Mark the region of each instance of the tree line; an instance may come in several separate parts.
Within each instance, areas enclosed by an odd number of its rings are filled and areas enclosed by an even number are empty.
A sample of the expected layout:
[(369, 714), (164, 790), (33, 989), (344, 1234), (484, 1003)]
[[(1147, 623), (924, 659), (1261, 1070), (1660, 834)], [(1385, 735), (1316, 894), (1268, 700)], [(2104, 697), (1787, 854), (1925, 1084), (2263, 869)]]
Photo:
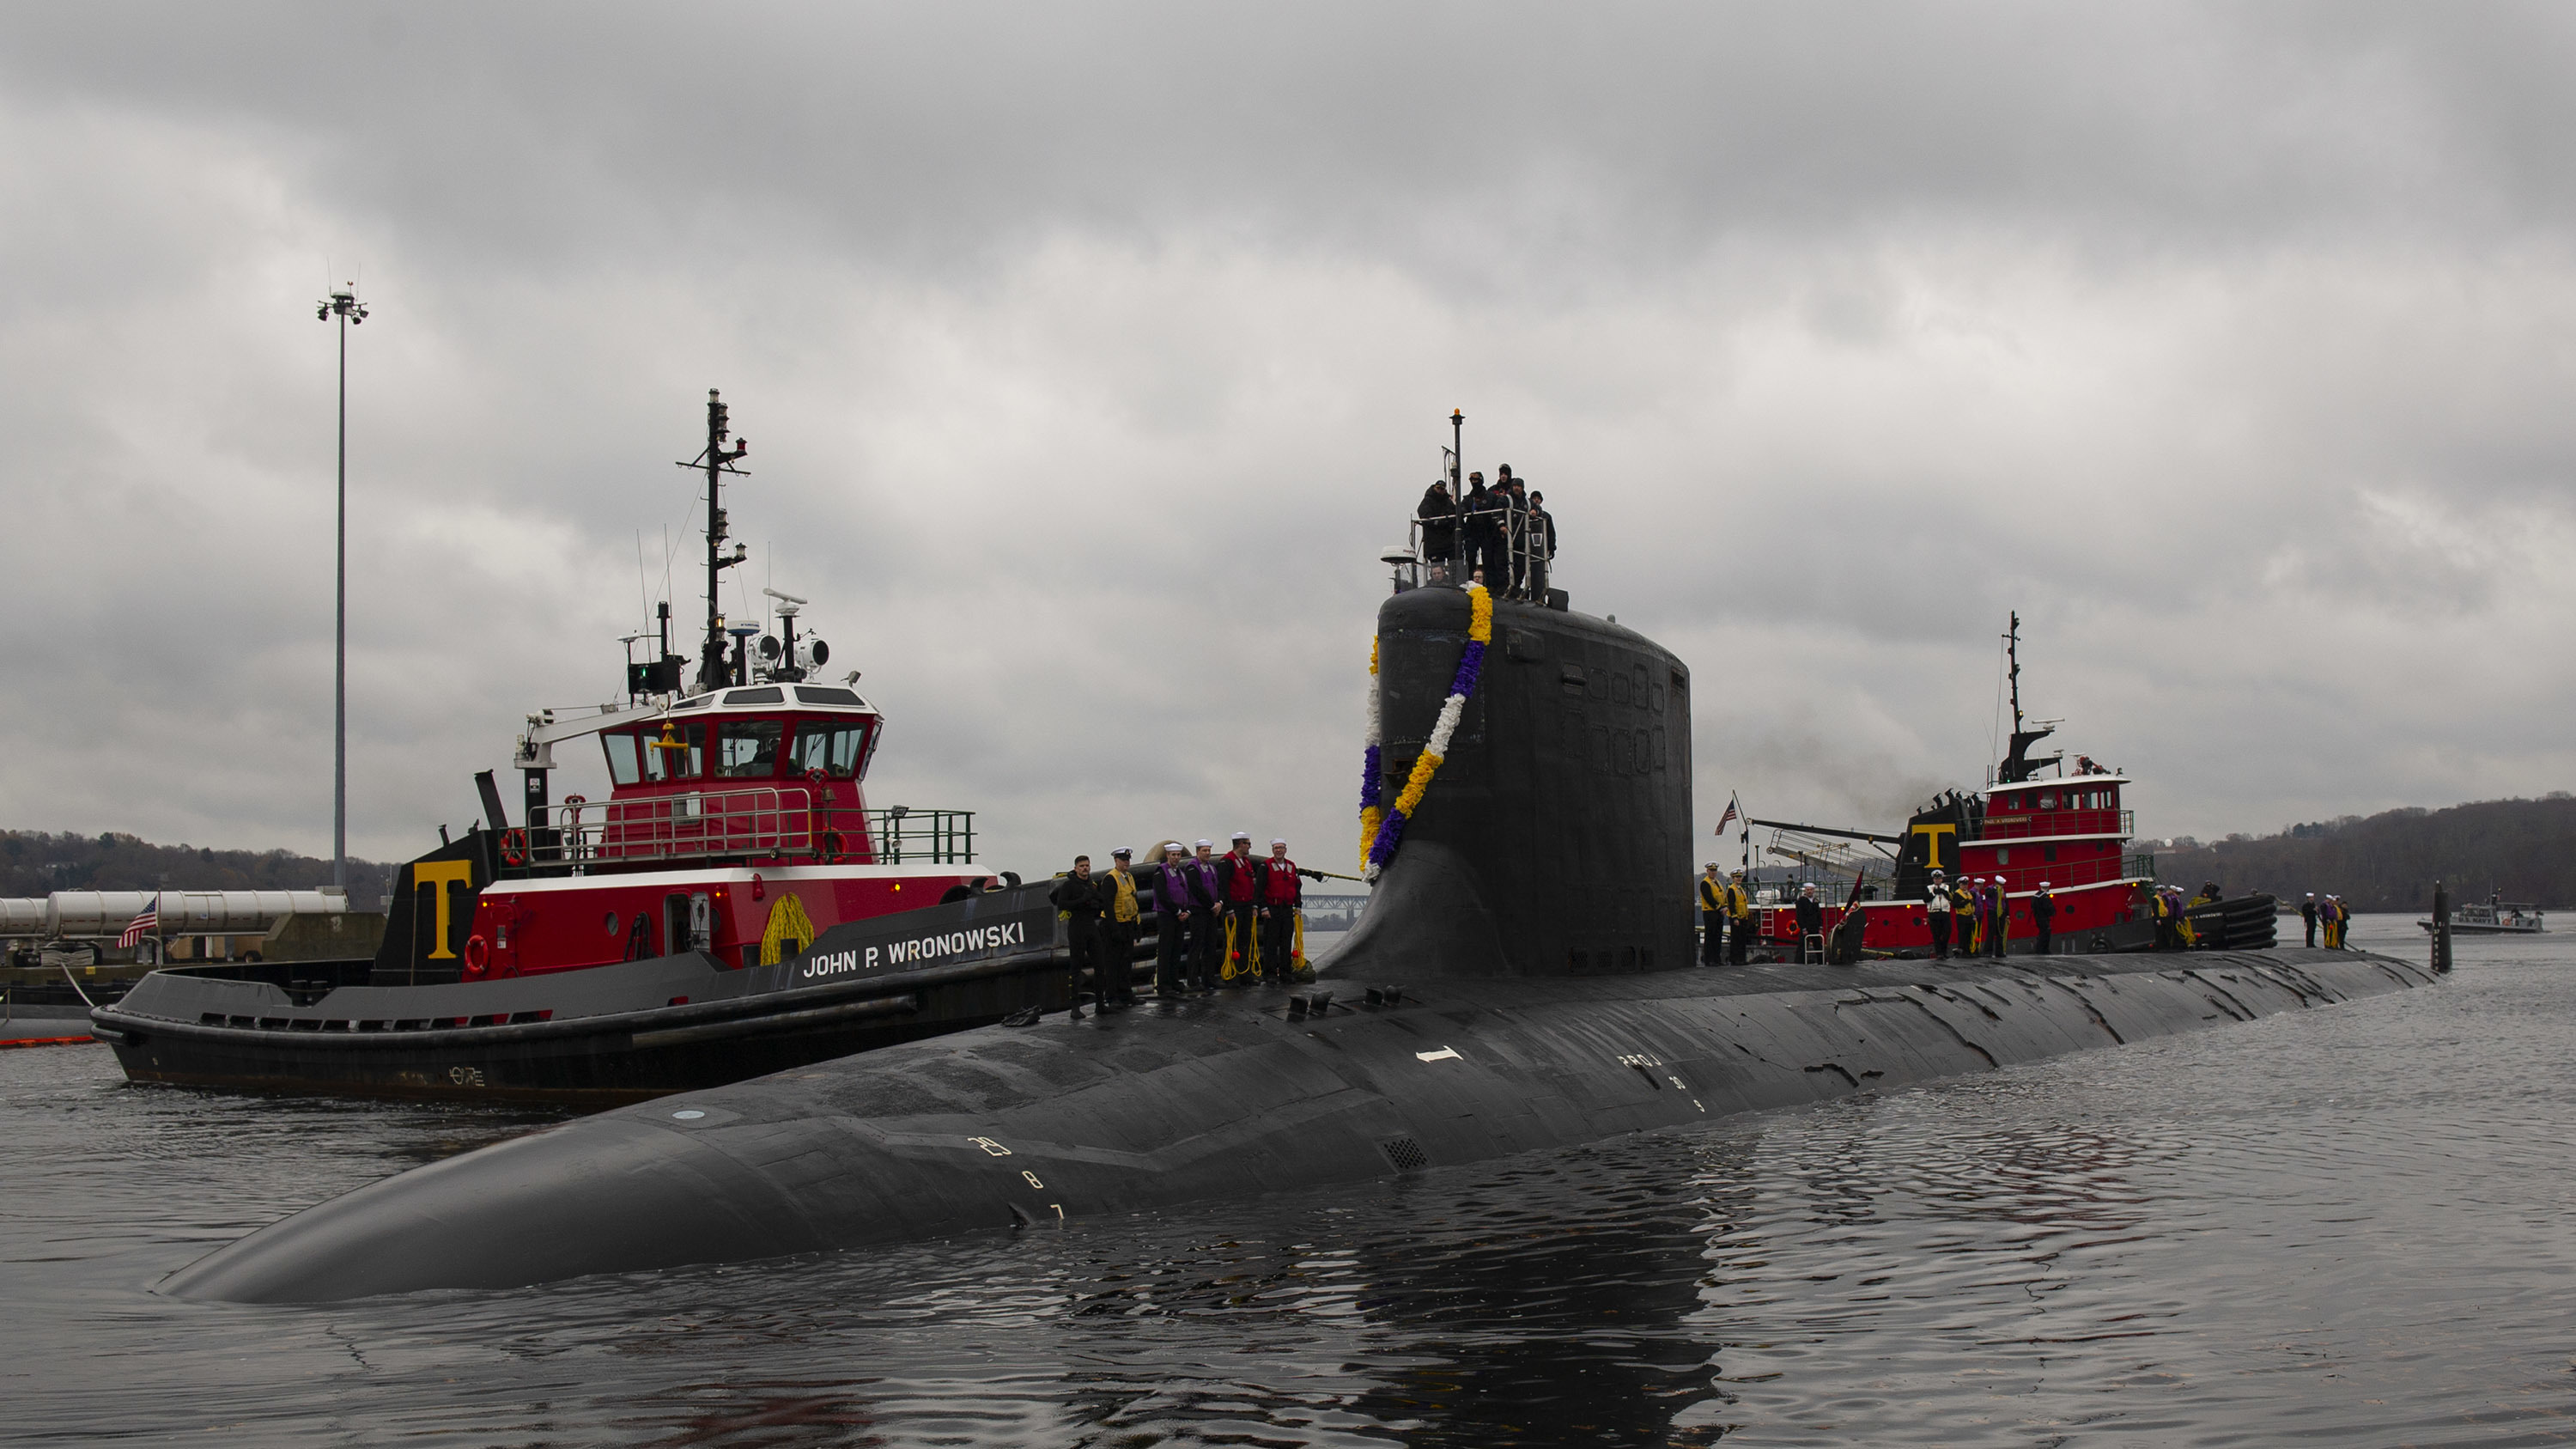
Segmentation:
[[(192, 891), (311, 889), (332, 884), (332, 863), (280, 849), (261, 852), (152, 844), (130, 834), (112, 832), (95, 835), (33, 831), (0, 831), (0, 897), (43, 897), (57, 890), (159, 890)], [(382, 895), (392, 867), (353, 859), (348, 863), (351, 905), (371, 909)]]
[(2479, 801), (2437, 810), (2409, 807), (2367, 816), (2292, 826), (2273, 836), (2237, 836), (2205, 844), (2184, 839), (2156, 852), (2158, 876), (2190, 888), (2210, 879), (2232, 894), (2264, 890), (2294, 904), (2308, 893), (2340, 895), (2355, 911), (2427, 911), (2436, 879), (2449, 884), (2455, 900), (2484, 900), (2491, 892), (2509, 901), (2542, 906), (2576, 906), (2576, 798), (2557, 791), (2544, 798)]

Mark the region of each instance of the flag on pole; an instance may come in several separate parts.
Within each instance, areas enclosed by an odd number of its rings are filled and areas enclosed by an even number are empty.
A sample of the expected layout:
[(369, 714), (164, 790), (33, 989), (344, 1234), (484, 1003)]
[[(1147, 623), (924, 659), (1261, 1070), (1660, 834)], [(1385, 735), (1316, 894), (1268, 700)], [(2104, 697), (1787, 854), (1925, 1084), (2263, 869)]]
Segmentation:
[(119, 948), (131, 948), (137, 945), (142, 938), (157, 931), (157, 903), (146, 906), (129, 924), (116, 940)]
[(1722, 815), (1716, 827), (1715, 833), (1722, 836), (1725, 830), (1737, 817), (1737, 811), (1735, 801), (1731, 798)]

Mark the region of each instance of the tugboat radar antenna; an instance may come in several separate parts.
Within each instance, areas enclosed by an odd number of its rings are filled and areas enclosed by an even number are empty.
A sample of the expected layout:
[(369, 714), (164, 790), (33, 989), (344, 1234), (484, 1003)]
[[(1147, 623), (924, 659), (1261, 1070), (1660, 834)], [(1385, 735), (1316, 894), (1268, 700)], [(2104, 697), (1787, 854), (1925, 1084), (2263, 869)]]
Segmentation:
[(722, 475), (748, 476), (732, 465), (748, 453), (747, 439), (733, 439), (729, 449), (729, 414), (716, 389), (709, 389), (707, 407), (707, 446), (698, 458), (678, 466), (703, 469), (706, 475), (707, 525), (706, 629), (695, 688), (702, 691), (723, 685), (731, 675), (725, 659), (727, 633), (720, 607), (721, 571), (746, 561), (748, 548), (738, 544), (727, 554), (722, 547), (729, 535), (721, 497)]

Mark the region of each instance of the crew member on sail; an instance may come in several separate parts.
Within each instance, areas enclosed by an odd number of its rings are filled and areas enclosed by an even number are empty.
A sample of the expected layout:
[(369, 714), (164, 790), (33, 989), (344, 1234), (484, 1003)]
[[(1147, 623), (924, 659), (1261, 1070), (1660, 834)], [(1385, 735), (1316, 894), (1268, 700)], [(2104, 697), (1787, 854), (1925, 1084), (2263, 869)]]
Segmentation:
[(1934, 957), (1936, 961), (1948, 959), (1953, 920), (1953, 904), (1944, 871), (1936, 869), (1931, 871), (1926, 889), (1926, 916)]
[(2030, 909), (2035, 928), (2037, 953), (2043, 955), (2052, 954), (2052, 924), (2055, 906), (2049, 883), (2041, 880), (2030, 902)]

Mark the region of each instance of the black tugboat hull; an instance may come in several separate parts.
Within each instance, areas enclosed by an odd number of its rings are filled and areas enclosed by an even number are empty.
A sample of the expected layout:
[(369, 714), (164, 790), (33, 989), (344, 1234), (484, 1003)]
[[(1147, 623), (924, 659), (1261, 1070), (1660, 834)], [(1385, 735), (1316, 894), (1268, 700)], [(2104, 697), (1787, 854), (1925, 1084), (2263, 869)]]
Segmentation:
[[(1064, 1009), (1071, 986), (1041, 889), (1031, 887), (842, 926), (775, 965), (728, 971), (699, 953), (542, 976), (410, 986), (368, 986), (369, 962), (305, 963), (154, 972), (121, 1001), (92, 1013), (79, 1026), (108, 1040), (131, 1081), (280, 1093), (538, 1102), (601, 1108), (692, 1090), (997, 1022), (1017, 1012)], [(932, 952), (919, 964), (892, 964), (889, 947), (924, 940), (941, 943), (1000, 936), (1003, 944)]]

